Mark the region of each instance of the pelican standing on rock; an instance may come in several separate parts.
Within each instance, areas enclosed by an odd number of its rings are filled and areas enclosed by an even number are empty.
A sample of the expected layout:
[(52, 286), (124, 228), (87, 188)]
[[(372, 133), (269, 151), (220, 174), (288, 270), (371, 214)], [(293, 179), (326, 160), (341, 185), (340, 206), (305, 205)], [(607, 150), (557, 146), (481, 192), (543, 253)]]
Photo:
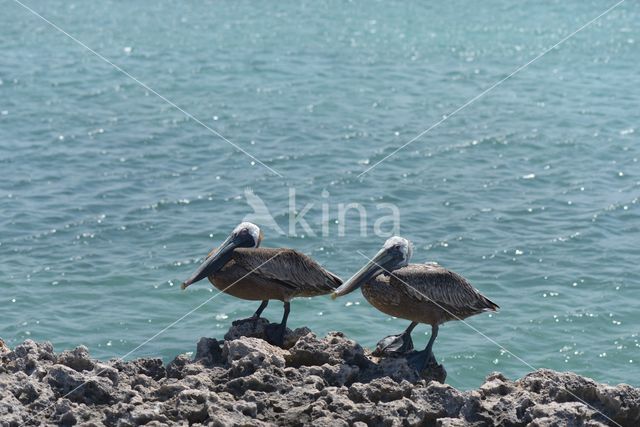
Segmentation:
[(343, 283), (340, 278), (322, 267), (309, 257), (292, 249), (284, 248), (259, 248), (263, 235), (258, 226), (249, 222), (243, 222), (236, 227), (228, 238), (215, 250), (210, 253), (194, 274), (181, 285), (182, 289), (207, 277), (212, 284), (221, 291), (241, 299), (263, 301), (251, 319), (257, 320), (268, 304), (269, 300), (279, 300), (284, 302), (284, 315), (280, 324), (275, 328), (268, 327), (266, 333), (268, 340), (274, 344), (282, 346), (288, 317), (290, 310), (290, 300), (295, 297), (309, 297), (331, 293)]
[(436, 264), (408, 264), (412, 252), (412, 244), (405, 238), (395, 236), (388, 239), (376, 256), (332, 294), (333, 298), (345, 295), (362, 286), (362, 292), (367, 301), (379, 310), (389, 315), (410, 320), (412, 322), (403, 333), (387, 337), (379, 342), (376, 350), (377, 354), (408, 354), (414, 349), (410, 334), (418, 323), (430, 324), (432, 328), (431, 336), (425, 350), (411, 355), (411, 359), (421, 372), (428, 364), (436, 363), (432, 350), (433, 344), (438, 334), (439, 325), (450, 320), (460, 320), (485, 311), (495, 311), (500, 307), (485, 297), (463, 277)]

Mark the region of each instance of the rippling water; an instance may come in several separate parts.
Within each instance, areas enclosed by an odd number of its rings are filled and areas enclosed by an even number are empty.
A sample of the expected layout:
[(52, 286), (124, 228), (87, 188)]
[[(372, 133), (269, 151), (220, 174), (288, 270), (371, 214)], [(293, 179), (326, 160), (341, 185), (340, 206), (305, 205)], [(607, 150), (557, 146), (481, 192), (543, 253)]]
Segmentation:
[[(317, 235), (283, 236), (265, 227), (265, 246), (294, 246), (346, 278), (366, 261), (357, 252), (373, 255), (385, 238), (374, 235), (374, 220), (389, 213), (377, 204), (394, 203), (400, 211), (400, 233), (415, 242), (414, 261), (436, 261), (460, 273), (502, 307), (502, 312), (444, 325), (435, 346), (436, 356), (447, 365), (451, 385), (474, 388), (493, 369), (517, 378), (533, 366), (575, 371), (606, 382), (640, 384), (637, 316), (640, 291), (638, 261), (640, 254), (638, 103), (640, 98), (639, 3), (627, 2), (359, 178), (358, 174), (614, 4), (602, 1), (533, 3), (455, 1), (427, 6), (419, 2), (280, 2), (216, 1), (186, 4), (163, 1), (93, 2), (29, 1), (30, 7), (284, 176), (277, 176), (11, 0), (6, 2), (0, 16), (0, 257), (0, 335), (12, 346), (28, 338), (52, 341), (58, 350), (85, 344), (99, 358), (121, 357), (215, 294), (205, 282), (181, 293), (178, 284), (194, 270), (195, 264), (251, 210), (244, 196), (248, 187), (263, 200), (283, 229), (288, 229), (290, 192), (295, 190), (297, 211), (313, 202), (305, 218)], [(290, 326), (307, 325), (320, 334), (340, 329), (366, 346), (408, 325), (372, 309), (358, 292), (336, 301), (326, 297), (293, 301)], [(258, 306), (222, 294), (128, 356), (161, 355), (166, 359), (192, 349), (199, 336), (221, 337), (233, 319), (249, 316)], [(368, 213), (363, 236), (353, 210), (347, 220), (345, 236), (339, 236), (338, 211), (340, 203), (361, 203)], [(264, 314), (273, 320), (281, 318), (281, 305), (273, 302)], [(428, 327), (416, 329), (416, 346), (426, 344)], [(323, 204), (330, 215), (323, 234)]]

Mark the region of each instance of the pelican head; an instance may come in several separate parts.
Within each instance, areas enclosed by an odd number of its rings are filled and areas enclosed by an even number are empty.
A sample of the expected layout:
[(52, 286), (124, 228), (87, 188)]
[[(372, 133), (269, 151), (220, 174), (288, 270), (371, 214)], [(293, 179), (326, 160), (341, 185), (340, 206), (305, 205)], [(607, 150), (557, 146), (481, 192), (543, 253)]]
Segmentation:
[(392, 271), (408, 265), (413, 249), (411, 242), (403, 237), (393, 236), (387, 240), (380, 251), (363, 267), (353, 276), (345, 282), (332, 294), (332, 298), (345, 295), (353, 291), (379, 274)]
[(258, 226), (249, 222), (243, 222), (238, 225), (216, 251), (209, 256), (199, 267), (191, 277), (181, 284), (181, 288), (184, 289), (193, 283), (197, 282), (219, 271), (231, 258), (234, 249), (239, 248), (258, 248), (263, 238), (262, 232)]
[(251, 237), (252, 241), (250, 246), (242, 246), (245, 247), (249, 247), (258, 248), (263, 238), (263, 234), (260, 228), (256, 224), (249, 222), (241, 222), (233, 231), (231, 236), (242, 237), (247, 235)]

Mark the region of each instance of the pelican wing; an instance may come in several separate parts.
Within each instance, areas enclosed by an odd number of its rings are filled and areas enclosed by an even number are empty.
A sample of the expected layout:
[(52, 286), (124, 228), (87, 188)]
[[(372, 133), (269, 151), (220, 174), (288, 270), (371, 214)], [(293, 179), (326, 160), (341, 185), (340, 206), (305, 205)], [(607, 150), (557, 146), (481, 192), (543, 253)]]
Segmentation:
[(425, 302), (431, 302), (440, 307), (454, 317), (463, 318), (483, 311), (490, 310), (495, 311), (499, 306), (486, 298), (463, 277), (456, 273), (435, 264), (412, 264), (392, 272), (390, 284), (398, 289), (400, 289), (414, 299)]
[(282, 248), (240, 248), (234, 250), (233, 260), (247, 270), (266, 279), (277, 282), (284, 286), (309, 296), (329, 293), (341, 285), (342, 281), (339, 277), (325, 269), (309, 257), (292, 249)]

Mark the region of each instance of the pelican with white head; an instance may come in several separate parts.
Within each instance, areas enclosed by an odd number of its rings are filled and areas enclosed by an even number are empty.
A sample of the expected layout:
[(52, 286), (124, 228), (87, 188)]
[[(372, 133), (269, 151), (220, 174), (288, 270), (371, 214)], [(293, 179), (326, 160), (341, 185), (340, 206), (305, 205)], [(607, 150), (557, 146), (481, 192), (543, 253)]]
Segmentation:
[[(410, 320), (411, 324), (403, 333), (386, 337), (380, 341), (374, 354), (381, 355), (406, 354), (419, 371), (432, 364), (437, 364), (431, 348), (438, 334), (439, 325), (450, 320), (459, 320), (486, 311), (496, 311), (499, 307), (479, 292), (463, 277), (434, 263), (422, 264), (408, 264), (414, 250), (411, 242), (404, 238), (395, 236), (388, 239), (378, 253), (332, 294), (333, 298), (346, 295), (361, 287), (364, 296), (370, 304), (387, 315)], [(431, 324), (432, 332), (426, 348), (420, 352), (414, 352), (411, 333), (418, 323)]]
[(192, 284), (206, 278), (220, 291), (242, 299), (261, 301), (261, 305), (250, 319), (256, 322), (270, 300), (281, 300), (284, 304), (284, 315), (280, 324), (267, 326), (266, 334), (269, 342), (282, 346), (290, 307), (290, 299), (297, 297), (309, 297), (326, 294), (335, 290), (343, 282), (339, 277), (322, 267), (306, 255), (287, 248), (264, 248), (260, 247), (264, 235), (258, 226), (249, 222), (241, 222), (216, 250), (212, 251), (192, 276), (181, 285), (183, 290)]

